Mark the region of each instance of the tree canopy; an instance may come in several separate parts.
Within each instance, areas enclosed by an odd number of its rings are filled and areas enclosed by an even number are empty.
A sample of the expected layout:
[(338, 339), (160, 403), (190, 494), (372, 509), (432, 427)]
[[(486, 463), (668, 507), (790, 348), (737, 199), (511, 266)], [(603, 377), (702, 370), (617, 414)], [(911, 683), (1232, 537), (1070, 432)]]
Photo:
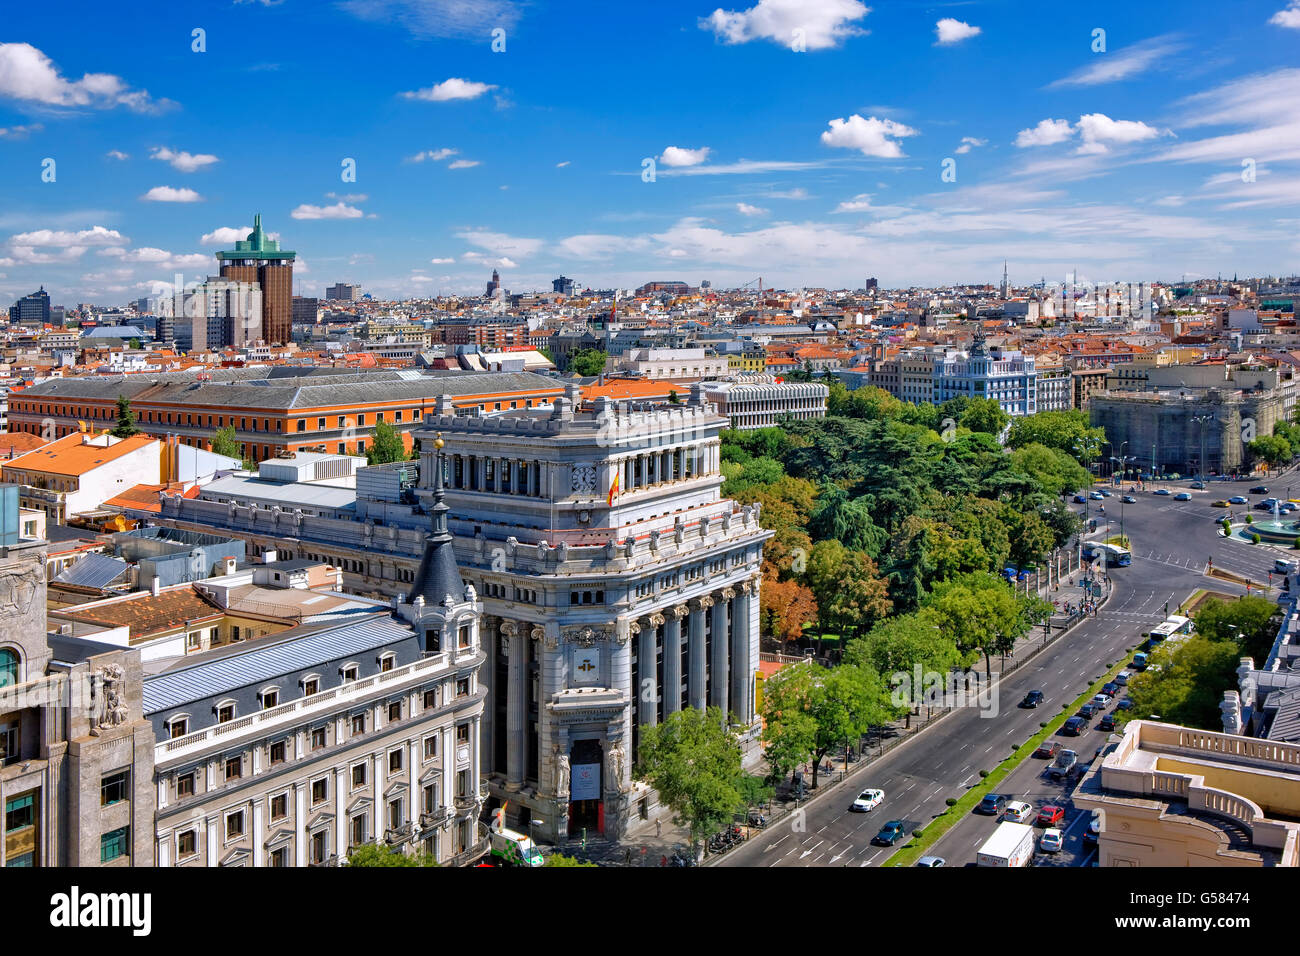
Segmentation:
[(735, 737), (726, 727), (723, 713), (715, 706), (704, 711), (691, 708), (669, 714), (662, 723), (641, 727), (636, 774), (651, 785), (697, 842), (731, 821), (733, 814), (743, 801), (741, 790), (741, 749)]
[(116, 400), (117, 410), (117, 423), (110, 433), (114, 436), (120, 438), (126, 438), (140, 433), (141, 431), (136, 424), (136, 416), (131, 408), (129, 400), (120, 394)]

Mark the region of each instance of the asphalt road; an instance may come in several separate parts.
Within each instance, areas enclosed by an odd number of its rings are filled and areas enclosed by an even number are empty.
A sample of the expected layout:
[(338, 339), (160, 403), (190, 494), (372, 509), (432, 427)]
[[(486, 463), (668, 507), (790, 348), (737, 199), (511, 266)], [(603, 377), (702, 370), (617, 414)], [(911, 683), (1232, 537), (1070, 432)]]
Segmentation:
[[(1130, 567), (1110, 569), (1113, 594), (1102, 610), (996, 685), (995, 708), (967, 707), (955, 710), (921, 734), (852, 772), (849, 783), (824, 797), (816, 794), (798, 811), (726, 855), (717, 866), (871, 866), (885, 861), (895, 850), (870, 844), (885, 821), (902, 820), (908, 831), (928, 823), (945, 808), (946, 797), (957, 797), (1039, 729), (1039, 722), (1082, 693), (1094, 678), (1141, 640), (1141, 634), (1163, 620), (1166, 601), (1171, 613), (1195, 589), (1204, 587), (1228, 593), (1244, 593), (1244, 589), (1204, 574), (1208, 562), (1265, 583), (1275, 557), (1291, 553), (1222, 538), (1213, 519), (1224, 517), (1224, 509), (1210, 507), (1213, 500), (1241, 494), (1258, 501), (1245, 489), (1263, 483), (1275, 494), (1284, 493), (1288, 478), (1210, 483), (1205, 491), (1187, 489), (1188, 482), (1169, 483), (1173, 491), (1189, 490), (1194, 499), (1183, 503), (1145, 491), (1123, 509), (1124, 531), (1129, 535), (1134, 558)], [(983, 840), (993, 828), (993, 817), (976, 816), (943, 836), (932, 852), (942, 856), (951, 845), (955, 865), (974, 858), (976, 836)], [(1044, 762), (1031, 758), (999, 787), (999, 792), (1020, 792), (1029, 803), (1064, 796), (1063, 787), (1036, 779)], [(1112, 535), (1120, 531), (1119, 496), (1106, 499), (1106, 517), (1096, 513), (1097, 502), (1089, 502), (1089, 516), (1100, 518), (1095, 539), (1104, 537), (1108, 517)], [(1067, 851), (1058, 862), (1083, 862), (1087, 857), (1075, 852), (1085, 824), (1072, 812), (1067, 819)], [(869, 813), (848, 812), (853, 796), (866, 787), (885, 790), (885, 802)], [(1088, 758), (1107, 736), (1094, 730), (1073, 740), (1080, 755)], [(1046, 708), (1020, 709), (1016, 705), (1031, 688), (1045, 692)], [(1063, 588), (1055, 597), (1078, 601), (1080, 590)], [(1233, 513), (1240, 516), (1249, 506), (1235, 506)], [(1300, 475), (1294, 475), (1296, 490), (1300, 494)]]

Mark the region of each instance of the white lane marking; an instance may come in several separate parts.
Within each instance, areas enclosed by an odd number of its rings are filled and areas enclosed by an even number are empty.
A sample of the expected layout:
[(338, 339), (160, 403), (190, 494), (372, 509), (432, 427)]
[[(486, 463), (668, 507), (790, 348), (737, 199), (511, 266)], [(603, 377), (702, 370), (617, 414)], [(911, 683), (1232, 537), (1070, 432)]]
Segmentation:
[(773, 849), (786, 839), (790, 838), (791, 834), (787, 834), (778, 840), (771, 844), (766, 847), (763, 852), (765, 853)]

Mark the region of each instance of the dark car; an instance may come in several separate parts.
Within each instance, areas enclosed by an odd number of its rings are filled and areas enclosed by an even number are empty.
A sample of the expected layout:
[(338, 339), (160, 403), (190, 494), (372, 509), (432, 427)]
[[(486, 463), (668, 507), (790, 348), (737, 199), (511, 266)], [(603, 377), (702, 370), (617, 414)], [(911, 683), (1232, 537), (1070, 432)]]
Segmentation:
[(1081, 494), (1076, 494), (1073, 498), (1074, 503), (1086, 503), (1086, 498)]
[(1118, 701), (1117, 710), (1127, 711), (1131, 709), (1133, 705), (1132, 700), (1126, 697)]
[(887, 846), (892, 846), (905, 836), (905, 824), (901, 821), (896, 820), (887, 822), (872, 840), (872, 844)]
[(1255, 486), (1249, 490), (1251, 494), (1267, 494), (1269, 489), (1265, 486)]
[(1094, 701), (1088, 701), (1080, 707), (1078, 716), (1086, 721), (1090, 721), (1092, 717), (1096, 714), (1099, 709), (1097, 705)]
[(1060, 730), (1064, 735), (1077, 736), (1081, 734), (1084, 730), (1088, 729), (1088, 722), (1082, 717), (1075, 716), (1068, 719)]
[(1115, 730), (1116, 726), (1116, 719), (1114, 713), (1108, 713), (1101, 718), (1097, 725), (1097, 729), (1104, 732), (1111, 732)]
[(1059, 742), (1044, 741), (1033, 753), (1033, 758), (1054, 759), (1062, 747)]
[(1119, 693), (1120, 689), (1120, 685), (1113, 681), (1112, 681), (1105, 684), (1102, 689), (1102, 693), (1106, 694), (1107, 696), (1112, 697)]
[(1030, 690), (1022, 701), (1020, 706), (1026, 708), (1036, 708), (1044, 699), (1044, 693), (1040, 690)]
[(986, 795), (975, 809), (979, 814), (1000, 816), (1004, 812), (1007, 801), (1007, 797), (1003, 795), (990, 793)]

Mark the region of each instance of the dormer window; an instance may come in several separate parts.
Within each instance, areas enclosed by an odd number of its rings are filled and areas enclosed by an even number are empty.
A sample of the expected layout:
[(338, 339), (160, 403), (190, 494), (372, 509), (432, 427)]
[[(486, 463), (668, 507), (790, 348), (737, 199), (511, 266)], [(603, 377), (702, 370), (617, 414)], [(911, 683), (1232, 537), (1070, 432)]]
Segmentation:
[(319, 676), (315, 675), (309, 675), (302, 678), (301, 682), (302, 692), (304, 697), (313, 696), (319, 692), (320, 684)]
[(279, 691), (277, 687), (271, 687), (262, 690), (259, 695), (263, 709), (270, 709), (279, 705)]
[(166, 721), (170, 739), (174, 739), (185, 736), (189, 731), (189, 715), (185, 714), (180, 714), (172, 717)]
[(359, 675), (359, 667), (355, 664), (349, 664), (343, 666), (340, 670), (341, 677), (344, 682), (353, 682), (357, 680)]
[(223, 701), (215, 707), (218, 723), (226, 723), (234, 720), (236, 712), (236, 705), (234, 701)]
[(471, 644), (472, 627), (468, 624), (459, 625), (458, 632), (458, 647), (462, 649), (470, 648)]
[(383, 655), (379, 658), (379, 670), (382, 672), (388, 672), (392, 670), (395, 664), (395, 654), (388, 653)]

